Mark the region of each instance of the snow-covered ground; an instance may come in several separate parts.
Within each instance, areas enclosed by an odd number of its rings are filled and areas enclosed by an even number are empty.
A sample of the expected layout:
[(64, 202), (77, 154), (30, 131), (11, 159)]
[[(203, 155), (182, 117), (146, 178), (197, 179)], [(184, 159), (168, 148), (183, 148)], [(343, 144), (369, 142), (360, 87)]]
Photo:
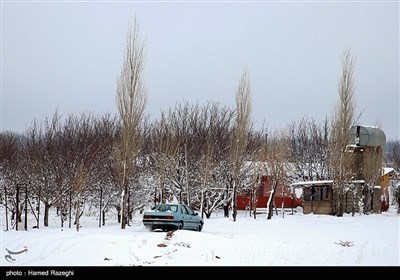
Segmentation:
[[(307, 266), (400, 266), (400, 216), (391, 211), (382, 214), (354, 216), (346, 215), (341, 218), (323, 215), (304, 215), (300, 214), (280, 216), (274, 216), (272, 220), (266, 220), (265, 215), (259, 215), (255, 221), (247, 212), (240, 212), (236, 222), (229, 218), (224, 218), (222, 213), (213, 214), (212, 218), (205, 221), (203, 232), (183, 231), (175, 231), (169, 238), (164, 231), (149, 232), (142, 225), (141, 216), (137, 216), (128, 228), (122, 231), (115, 221), (108, 220), (106, 226), (99, 228), (95, 218), (86, 217), (79, 232), (74, 229), (54, 227), (14, 231), (16, 230), (1, 231), (1, 266), (130, 266), (134, 265), (151, 266)], [(28, 249), (25, 253), (12, 255), (13, 261), (4, 257), (7, 253), (6, 249), (15, 252)]]

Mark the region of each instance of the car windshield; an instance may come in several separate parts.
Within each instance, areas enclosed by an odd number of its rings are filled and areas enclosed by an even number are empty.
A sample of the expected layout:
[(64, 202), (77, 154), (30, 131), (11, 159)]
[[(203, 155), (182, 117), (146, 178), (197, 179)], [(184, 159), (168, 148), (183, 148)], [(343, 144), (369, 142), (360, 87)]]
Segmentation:
[(176, 205), (160, 204), (158, 205), (157, 205), (152, 209), (159, 212), (177, 212), (178, 208), (178, 206)]

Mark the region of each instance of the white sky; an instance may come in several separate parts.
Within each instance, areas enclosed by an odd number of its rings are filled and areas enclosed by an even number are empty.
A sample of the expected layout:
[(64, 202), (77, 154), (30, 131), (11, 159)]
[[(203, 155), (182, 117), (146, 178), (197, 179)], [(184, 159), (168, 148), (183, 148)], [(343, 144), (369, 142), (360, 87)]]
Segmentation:
[(21, 132), (31, 124), (34, 118), (41, 120), (52, 115), (56, 109), (63, 115), (87, 112), (100, 113), (105, 112), (116, 113), (115, 96), (117, 77), (120, 71), (128, 26), (136, 14), (148, 47), (145, 79), (148, 86), (148, 113), (154, 118), (158, 117), (160, 109), (167, 109), (184, 100), (203, 104), (209, 100), (233, 107), (235, 92), (243, 67), (247, 67), (251, 76), (253, 103), (253, 119), (260, 125), (265, 121), (270, 129), (284, 128), (286, 124), (305, 115), (320, 120), (332, 115), (338, 96), (337, 88), (341, 66), (340, 57), (344, 49), (350, 48), (357, 60), (355, 69), (357, 112), (364, 110), (360, 123), (381, 126), (389, 139), (399, 139), (399, 2), (393, 2), (252, 2), (195, 2), (78, 2), (25, 2), (1, 1), (1, 129)]

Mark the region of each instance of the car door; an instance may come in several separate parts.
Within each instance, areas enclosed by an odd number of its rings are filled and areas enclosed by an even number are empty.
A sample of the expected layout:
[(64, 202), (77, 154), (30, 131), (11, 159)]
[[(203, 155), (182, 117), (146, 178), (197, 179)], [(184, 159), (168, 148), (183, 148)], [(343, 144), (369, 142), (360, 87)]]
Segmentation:
[(186, 229), (190, 229), (191, 225), (190, 216), (188, 213), (187, 208), (186, 209), (185, 205), (181, 205), (180, 209), (181, 209), (183, 224), (184, 222), (183, 228)]
[(188, 219), (186, 220), (188, 220), (187, 224), (190, 229), (195, 229), (197, 228), (197, 224), (198, 224), (193, 211), (190, 207), (187, 207), (186, 205), (184, 206), (187, 212)]

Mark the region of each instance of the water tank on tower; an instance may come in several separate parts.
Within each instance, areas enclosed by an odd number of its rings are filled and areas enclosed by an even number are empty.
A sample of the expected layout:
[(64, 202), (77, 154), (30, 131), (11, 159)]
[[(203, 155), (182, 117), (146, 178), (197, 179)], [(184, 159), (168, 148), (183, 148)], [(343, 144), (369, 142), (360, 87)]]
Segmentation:
[(350, 128), (348, 135), (349, 147), (363, 147), (367, 146), (374, 147), (384, 146), (386, 142), (386, 137), (384, 132), (380, 128), (371, 126), (366, 126), (358, 125)]

